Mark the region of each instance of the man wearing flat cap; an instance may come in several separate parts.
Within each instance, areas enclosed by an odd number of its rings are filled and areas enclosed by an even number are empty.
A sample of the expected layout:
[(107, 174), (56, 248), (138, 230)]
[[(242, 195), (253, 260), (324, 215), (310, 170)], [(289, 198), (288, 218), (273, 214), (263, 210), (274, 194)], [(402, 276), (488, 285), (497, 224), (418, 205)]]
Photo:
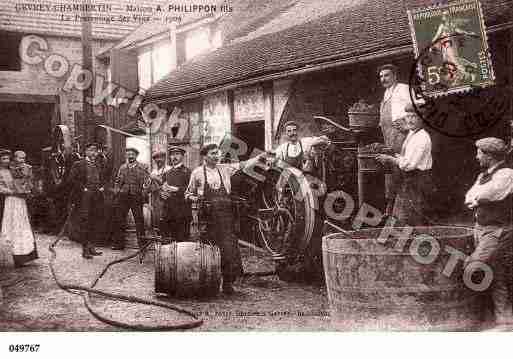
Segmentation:
[(161, 217), (160, 230), (162, 237), (171, 241), (175, 241), (179, 242), (188, 240), (189, 235), (189, 228), (192, 216), (191, 213), (191, 203), (185, 199), (185, 194), (191, 175), (191, 170), (183, 164), (185, 150), (179, 147), (171, 146), (168, 151), (169, 156), (170, 168), (164, 175), (164, 182), (160, 194), (164, 202), (164, 207), (163, 216)]
[(149, 181), (149, 171), (147, 166), (137, 161), (137, 157), (139, 152), (136, 148), (130, 147), (125, 150), (127, 161), (120, 167), (114, 182), (114, 191), (116, 198), (116, 214), (114, 222), (114, 238), (113, 249), (118, 250), (123, 250), (126, 245), (123, 230), (129, 210), (131, 210), (136, 224), (136, 231), (139, 247), (144, 246), (144, 238), (145, 232), (143, 212), (144, 196), (146, 186)]
[[(377, 72), (381, 84), (385, 90), (383, 98), (380, 105), (380, 124), (385, 144), (389, 147), (393, 149), (395, 153), (400, 153), (404, 141), (408, 131), (403, 120), (406, 115), (405, 107), (412, 104), (408, 85), (403, 83), (398, 82), (399, 68), (392, 64), (385, 64), (378, 68)], [(386, 214), (391, 215), (400, 180), (400, 174), (397, 169), (393, 169), (392, 174), (385, 174), (385, 186)]]
[(277, 158), (285, 162), (289, 165), (302, 170), (304, 161), (305, 161), (312, 147), (313, 146), (321, 144), (328, 144), (329, 140), (327, 136), (313, 137), (304, 137), (300, 139), (298, 137), (298, 130), (299, 126), (297, 122), (293, 121), (289, 121), (284, 124), (285, 138), (286, 141), (278, 146), (275, 151)]
[(223, 292), (228, 295), (233, 294), (234, 290), (232, 285), (235, 279), (242, 274), (242, 263), (238, 243), (238, 239), (233, 232), (233, 213), (230, 195), (231, 191), (231, 176), (239, 170), (249, 169), (256, 164), (265, 153), (259, 155), (244, 162), (229, 164), (218, 164), (220, 157), (218, 144), (207, 144), (200, 149), (200, 154), (203, 158), (203, 164), (193, 170), (185, 196), (188, 200), (196, 201), (201, 198), (208, 204), (208, 213), (204, 214), (208, 220), (208, 231), (209, 239), (219, 247), (221, 256), (221, 267), (223, 282)]
[(77, 211), (79, 239), (82, 244), (83, 249), (82, 254), (83, 258), (91, 259), (96, 255), (102, 255), (94, 247), (94, 238), (103, 209), (103, 199), (104, 186), (108, 179), (105, 176), (96, 159), (98, 154), (99, 145), (95, 143), (88, 143), (85, 147), (85, 157), (73, 163), (68, 180), (71, 191), (70, 199), (75, 207), (74, 211)]
[(470, 267), (476, 261), (485, 263), (492, 269), (493, 279), (489, 288), (494, 308), (495, 319), (497, 324), (511, 324), (513, 320), (511, 293), (511, 267), (513, 234), (512, 215), (513, 183), (513, 169), (509, 168), (505, 162), (507, 147), (504, 141), (498, 138), (488, 137), (476, 141), (477, 153), (476, 157), (483, 171), (478, 176), (476, 181), (467, 193), (465, 199), (465, 204), (474, 211), (475, 222), (474, 233), (475, 251), (466, 259), (465, 264)]
[(161, 189), (164, 182), (164, 173), (171, 168), (166, 163), (166, 155), (165, 151), (161, 150), (155, 150), (152, 155), (152, 158), (155, 163), (156, 167), (152, 171), (150, 175), (150, 181), (147, 189), (149, 192), (151, 197), (152, 215), (152, 226), (157, 229), (160, 225), (160, 221), (162, 216), (164, 203), (161, 197)]

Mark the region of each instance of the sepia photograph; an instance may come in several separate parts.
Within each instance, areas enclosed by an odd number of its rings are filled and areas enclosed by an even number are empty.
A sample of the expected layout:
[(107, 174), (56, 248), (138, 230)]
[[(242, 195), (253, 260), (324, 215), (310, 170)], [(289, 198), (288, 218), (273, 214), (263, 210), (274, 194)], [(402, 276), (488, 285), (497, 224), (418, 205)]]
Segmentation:
[[(186, 0), (175, 2), (157, 0), (0, 0), (0, 331), (12, 333), (157, 332), (321, 332), (325, 333), (442, 332), (512, 332), (513, 324), (513, 0)], [(7, 353), (40, 352), (40, 341), (9, 340), (0, 351)]]

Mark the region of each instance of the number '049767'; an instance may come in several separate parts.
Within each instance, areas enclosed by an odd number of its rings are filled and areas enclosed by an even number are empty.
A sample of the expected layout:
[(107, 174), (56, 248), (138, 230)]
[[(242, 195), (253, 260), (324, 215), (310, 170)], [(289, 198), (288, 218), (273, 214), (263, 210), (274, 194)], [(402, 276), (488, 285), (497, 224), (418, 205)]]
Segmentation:
[(9, 352), (38, 352), (40, 347), (40, 344), (15, 344), (17, 345), (12, 344), (10, 345), (9, 346)]

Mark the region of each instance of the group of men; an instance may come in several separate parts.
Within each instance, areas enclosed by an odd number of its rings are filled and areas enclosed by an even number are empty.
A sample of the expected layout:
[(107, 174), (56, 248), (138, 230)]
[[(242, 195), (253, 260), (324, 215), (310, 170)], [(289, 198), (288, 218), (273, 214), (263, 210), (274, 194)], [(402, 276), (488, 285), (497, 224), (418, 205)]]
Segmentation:
[[(134, 216), (139, 244), (143, 245), (144, 237), (143, 203), (145, 193), (151, 193), (154, 215), (159, 221), (158, 227), (162, 237), (177, 241), (188, 239), (191, 216), (191, 203), (201, 199), (208, 203), (204, 213), (209, 222), (208, 233), (211, 242), (220, 248), (224, 293), (233, 294), (233, 281), (243, 272), (237, 239), (233, 232), (233, 214), (230, 196), (231, 188), (231, 176), (237, 171), (258, 161), (264, 153), (245, 162), (229, 164), (220, 164), (220, 148), (215, 144), (206, 144), (200, 151), (203, 160), (201, 165), (192, 171), (183, 164), (185, 151), (177, 146), (168, 149), (169, 164), (166, 163), (166, 152), (157, 152), (152, 155), (157, 167), (150, 175), (147, 167), (137, 161), (138, 150), (127, 148), (127, 162), (121, 166), (114, 182), (117, 208), (115, 218), (114, 249), (124, 249), (125, 243), (121, 231), (128, 212), (131, 209)], [(386, 175), (386, 213), (395, 217), (398, 224), (415, 226), (431, 224), (427, 205), (432, 194), (431, 172), (433, 161), (431, 153), (432, 145), (430, 135), (423, 128), (423, 120), (412, 104), (408, 86), (397, 82), (398, 69), (393, 65), (384, 65), (378, 69), (378, 74), (385, 91), (380, 110), (380, 124), (385, 144), (394, 151), (395, 155), (383, 154), (377, 156), (377, 160), (389, 168), (391, 173)], [(473, 187), (468, 191), (465, 202), (475, 213), (475, 239), (476, 249), (466, 262), (483, 261), (494, 270), (494, 279), (491, 290), (497, 321), (509, 321), (513, 319), (511, 297), (510, 249), (513, 233), (511, 217), (513, 192), (513, 170), (506, 165), (505, 159), (508, 148), (503, 140), (496, 138), (485, 138), (477, 141), (477, 158), (483, 170)], [(86, 146), (86, 157), (73, 165), (70, 178), (78, 194), (74, 197), (80, 212), (84, 259), (101, 254), (88, 242), (89, 233), (94, 227), (92, 219), (106, 179), (94, 165), (98, 146), (94, 143)], [(304, 138), (298, 139), (298, 123), (289, 122), (284, 125), (286, 141), (274, 151), (275, 157), (291, 166), (302, 169), (308, 151), (315, 145), (331, 143), (326, 136)]]
[[(134, 148), (126, 148), (126, 162), (119, 169), (115, 177), (113, 189), (114, 195), (113, 250), (125, 250), (126, 242), (123, 230), (129, 210), (133, 214), (139, 247), (145, 245), (145, 227), (143, 215), (143, 206), (146, 195), (151, 194), (152, 214), (158, 221), (158, 230), (163, 240), (180, 242), (188, 240), (191, 218), (191, 203), (200, 199), (209, 205), (203, 209), (203, 215), (208, 223), (207, 241), (218, 246), (221, 254), (221, 268), (223, 280), (223, 293), (233, 294), (233, 282), (242, 272), (242, 265), (237, 239), (233, 232), (233, 215), (230, 196), (231, 188), (231, 176), (238, 170), (259, 160), (261, 156), (254, 157), (248, 161), (234, 164), (219, 164), (220, 152), (217, 144), (206, 144), (199, 152), (204, 159), (203, 164), (192, 171), (184, 165), (185, 150), (175, 146), (168, 148), (169, 166), (166, 162), (166, 152), (158, 151), (152, 154), (156, 167), (150, 174), (147, 166), (137, 161), (138, 150)], [(102, 213), (100, 208), (108, 177), (96, 160), (98, 153), (98, 144), (90, 143), (85, 146), (85, 157), (73, 164), (67, 183), (72, 187), (71, 199), (77, 212), (79, 237), (82, 244), (82, 256), (87, 259), (103, 254), (94, 247), (92, 240), (98, 215)]]
[[(493, 278), (490, 289), (496, 324), (513, 324), (512, 281), (513, 203), (513, 170), (506, 160), (509, 149), (504, 140), (493, 137), (481, 138), (475, 142), (477, 150), (476, 158), (482, 169), (476, 181), (466, 194), (465, 203), (469, 209), (473, 209), (475, 218), (474, 237), (475, 250), (465, 261), (466, 267), (477, 261), (487, 264), (492, 270)], [(429, 204), (433, 189), (431, 177), (432, 160), (430, 135), (423, 129), (423, 121), (412, 105), (408, 86), (397, 82), (398, 69), (393, 65), (384, 65), (377, 71), (385, 92), (381, 107), (380, 125), (385, 143), (394, 150), (396, 156), (378, 155), (377, 159), (384, 164), (392, 166), (392, 172), (386, 179), (387, 214), (392, 214), (400, 224), (413, 226), (434, 224), (429, 216)]]

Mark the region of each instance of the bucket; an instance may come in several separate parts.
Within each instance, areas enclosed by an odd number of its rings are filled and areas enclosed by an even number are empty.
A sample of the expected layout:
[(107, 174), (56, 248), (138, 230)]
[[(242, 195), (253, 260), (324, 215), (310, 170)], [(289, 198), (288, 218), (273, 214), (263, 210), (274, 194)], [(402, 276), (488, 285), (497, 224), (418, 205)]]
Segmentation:
[[(397, 245), (395, 239), (389, 238), (385, 246), (376, 239), (380, 237), (382, 228), (331, 234), (322, 239), (323, 263), (331, 312), (332, 324), (336, 330), (404, 330), (411, 331), (452, 330), (473, 330), (478, 328), (482, 321), (481, 295), (467, 288), (462, 279), (462, 260), (458, 260), (457, 264), (450, 276), (443, 273), (451, 255), (445, 249), (451, 247), (469, 255), (473, 248), (473, 233), (471, 229), (462, 227), (443, 227), (414, 227), (412, 234), (401, 250), (393, 247)], [(412, 246), (412, 239), (420, 235), (429, 235), (441, 246), (438, 255), (430, 257), (433, 261), (428, 264), (421, 263), (410, 253)], [(418, 252), (430, 253), (430, 243), (423, 242), (427, 247), (420, 246)], [(397, 231), (403, 231), (407, 228), (393, 228)]]
[(155, 292), (177, 297), (196, 297), (213, 296), (218, 293), (221, 280), (221, 265), (220, 252), (217, 247), (197, 242), (173, 242), (170, 244), (155, 243)]
[(358, 157), (358, 167), (359, 171), (372, 172), (376, 172), (381, 171), (384, 169), (383, 168), (376, 159), (377, 155), (373, 154), (358, 154), (357, 159)]

